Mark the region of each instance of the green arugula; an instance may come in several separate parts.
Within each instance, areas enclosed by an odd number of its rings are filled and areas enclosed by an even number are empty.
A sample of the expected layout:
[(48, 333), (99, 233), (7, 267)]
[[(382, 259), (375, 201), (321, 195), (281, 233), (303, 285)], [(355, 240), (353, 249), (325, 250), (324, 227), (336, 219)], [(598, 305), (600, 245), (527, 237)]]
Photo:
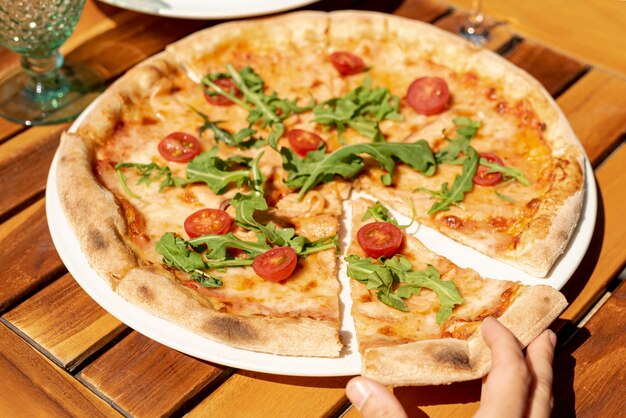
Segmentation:
[(266, 144), (265, 140), (253, 136), (256, 132), (256, 130), (249, 128), (245, 128), (233, 134), (217, 126), (220, 121), (211, 122), (208, 117), (208, 116), (192, 107), (190, 108), (201, 117), (204, 123), (198, 130), (200, 137), (206, 130), (212, 130), (216, 142), (222, 142), (227, 145), (241, 149), (257, 148)]
[(456, 177), (451, 187), (449, 187), (447, 182), (443, 183), (440, 191), (433, 191), (422, 188), (415, 189), (415, 191), (420, 191), (429, 193), (440, 200), (434, 203), (428, 211), (428, 215), (432, 215), (440, 211), (444, 211), (449, 209), (451, 205), (458, 205), (463, 201), (465, 194), (473, 190), (473, 178), (477, 170), (479, 158), (477, 151), (471, 147), (467, 147), (465, 156), (462, 161), (462, 173)]
[(331, 181), (335, 175), (345, 178), (353, 178), (361, 172), (365, 165), (365, 161), (357, 154), (367, 154), (374, 158), (386, 172), (381, 178), (382, 183), (389, 186), (395, 168), (396, 160), (403, 162), (427, 176), (433, 175), (436, 168), (436, 163), (427, 141), (421, 140), (414, 143), (377, 143), (349, 145), (338, 149), (329, 155), (322, 150), (309, 152), (305, 158), (301, 158), (288, 148), (282, 147), (280, 151), (283, 159), (283, 167), (288, 174), (285, 184), (291, 188), (300, 189), (299, 200), (312, 188), (319, 184)]
[(346, 127), (351, 127), (374, 142), (384, 142), (384, 137), (379, 127), (379, 122), (385, 119), (400, 121), (402, 117), (399, 111), (400, 98), (391, 94), (388, 89), (383, 87), (371, 88), (372, 79), (366, 76), (362, 84), (342, 97), (330, 99), (315, 106), (313, 110), (315, 117), (314, 121), (323, 125), (337, 128), (340, 144), (344, 145), (343, 133)]
[(470, 140), (474, 138), (481, 125), (481, 122), (472, 120), (468, 117), (461, 117), (453, 119), (453, 122), (456, 126), (456, 138), (452, 139), (446, 136), (444, 131), (444, 137), (448, 142), (448, 146), (442, 149), (435, 154), (435, 157), (438, 164), (445, 163), (454, 164), (458, 164), (462, 162), (459, 157), (463, 154), (465, 154), (469, 146)]
[(487, 160), (483, 158), (480, 158), (479, 164), (484, 166), (488, 168), (487, 174), (492, 173), (501, 173), (505, 179), (513, 179), (518, 182), (525, 186), (529, 186), (530, 184), (529, 180), (525, 177), (521, 170), (512, 167), (504, 166), (498, 164)]
[(232, 182), (240, 186), (248, 181), (250, 174), (250, 169), (233, 169), (238, 166), (243, 167), (249, 167), (251, 159), (239, 156), (230, 157), (225, 160), (217, 157), (218, 147), (213, 147), (212, 149), (199, 155), (189, 162), (186, 171), (186, 179), (181, 179), (176, 181), (176, 186), (181, 186), (191, 183), (204, 182), (215, 194), (223, 194)]
[(134, 168), (138, 170), (140, 177), (136, 184), (138, 185), (143, 184), (148, 186), (154, 181), (162, 180), (158, 190), (161, 191), (166, 187), (170, 187), (175, 186), (175, 180), (169, 167), (165, 166), (161, 166), (153, 162), (149, 164), (119, 162), (115, 166), (115, 170), (123, 190), (132, 197), (137, 199), (141, 199), (141, 196), (140, 196), (129, 189), (122, 168)]
[[(283, 121), (291, 115), (304, 112), (312, 109), (315, 103), (312, 97), (309, 104), (302, 107), (297, 105), (296, 100), (280, 99), (276, 92), (265, 94), (265, 83), (251, 67), (245, 67), (240, 72), (228, 63), (226, 67), (227, 73), (215, 73), (206, 75), (202, 82), (205, 88), (210, 88), (209, 93), (219, 93), (249, 111), (247, 119), (251, 126), (257, 124), (262, 128), (271, 128), (267, 140), (271, 147), (276, 149), (278, 140), (284, 132)], [(223, 77), (229, 77), (236, 85), (243, 96), (243, 100), (220, 88), (214, 81)]]
[(409, 198), (409, 202), (411, 206), (412, 210), (412, 219), (410, 223), (406, 225), (399, 225), (396, 219), (392, 217), (387, 208), (379, 202), (377, 201), (373, 207), (369, 207), (365, 212), (362, 218), (362, 222), (363, 221), (370, 219), (380, 222), (387, 222), (392, 224), (399, 228), (404, 229), (410, 227), (413, 223), (415, 219), (415, 210), (412, 199)]
[[(397, 255), (390, 259), (381, 258), (378, 264), (374, 263), (371, 258), (360, 258), (354, 255), (350, 255), (345, 258), (348, 263), (347, 275), (366, 285), (368, 289), (377, 289), (376, 297), (382, 302), (401, 311), (407, 311), (407, 306), (403, 299), (407, 299), (414, 295), (419, 295), (422, 288), (428, 288), (436, 293), (441, 305), (437, 313), (436, 320), (439, 325), (443, 324), (452, 313), (454, 307), (464, 302), (454, 282), (441, 280), (440, 273), (430, 264), (426, 270), (414, 271), (411, 262), (401, 255)], [(394, 293), (393, 289), (395, 284), (400, 284)]]

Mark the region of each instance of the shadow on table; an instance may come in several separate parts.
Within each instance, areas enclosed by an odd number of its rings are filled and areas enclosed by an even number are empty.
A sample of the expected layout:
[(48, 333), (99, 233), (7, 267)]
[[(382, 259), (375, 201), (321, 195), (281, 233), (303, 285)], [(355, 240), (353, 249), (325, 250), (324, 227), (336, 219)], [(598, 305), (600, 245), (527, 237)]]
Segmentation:
[(553, 364), (554, 374), (553, 392), (554, 398), (554, 405), (552, 413), (552, 417), (556, 418), (565, 417), (576, 417), (575, 404), (574, 379), (575, 375), (576, 359), (573, 354), (591, 335), (589, 331), (585, 328), (581, 328), (571, 340), (566, 342), (564, 348), (557, 348), (555, 359)]

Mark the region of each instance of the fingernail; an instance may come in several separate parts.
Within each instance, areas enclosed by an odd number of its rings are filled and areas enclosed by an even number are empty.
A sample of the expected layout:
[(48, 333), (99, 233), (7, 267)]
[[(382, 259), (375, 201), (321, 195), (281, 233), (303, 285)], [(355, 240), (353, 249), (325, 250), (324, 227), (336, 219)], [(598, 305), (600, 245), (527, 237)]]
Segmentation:
[(557, 337), (555, 333), (551, 330), (547, 329), (549, 339), (553, 347), (553, 349), (556, 345), (557, 341)]
[(351, 401), (354, 406), (359, 410), (361, 409), (371, 394), (372, 393), (371, 389), (367, 383), (357, 378), (350, 381), (346, 388), (346, 392), (348, 397)]

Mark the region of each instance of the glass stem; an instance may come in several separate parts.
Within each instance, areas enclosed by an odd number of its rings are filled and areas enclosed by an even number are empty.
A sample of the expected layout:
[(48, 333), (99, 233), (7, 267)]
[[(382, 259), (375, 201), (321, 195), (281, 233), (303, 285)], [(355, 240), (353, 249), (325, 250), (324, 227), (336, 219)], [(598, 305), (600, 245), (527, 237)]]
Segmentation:
[(45, 56), (21, 55), (21, 63), (23, 70), (31, 77), (26, 86), (26, 92), (33, 100), (40, 101), (40, 100), (47, 101), (50, 94), (59, 95), (63, 89), (63, 84), (58, 70), (63, 66), (63, 55), (57, 50), (55, 50)]

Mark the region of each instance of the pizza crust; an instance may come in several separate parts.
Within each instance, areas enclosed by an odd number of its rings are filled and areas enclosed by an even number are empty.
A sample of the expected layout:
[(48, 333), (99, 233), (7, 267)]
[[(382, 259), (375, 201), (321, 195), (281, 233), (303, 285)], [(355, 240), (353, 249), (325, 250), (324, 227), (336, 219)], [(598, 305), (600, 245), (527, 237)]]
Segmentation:
[[(476, 379), (485, 376), (491, 368), (491, 354), (479, 329), (467, 340), (462, 340), (450, 338), (413, 342), (401, 345), (367, 349), (362, 355), (362, 375), (391, 386), (436, 385)], [(539, 285), (525, 288), (499, 319), (517, 338), (524, 347), (528, 344), (550, 325), (567, 306), (567, 302), (562, 294), (548, 286)]]
[(116, 291), (125, 299), (151, 313), (174, 322), (200, 335), (234, 347), (283, 355), (337, 357), (342, 347), (335, 324), (307, 318), (301, 318), (254, 316), (241, 316), (219, 312), (208, 306), (206, 301), (195, 297), (190, 290), (185, 289), (160, 272), (152, 272), (145, 268), (135, 268), (128, 273), (118, 285)]

